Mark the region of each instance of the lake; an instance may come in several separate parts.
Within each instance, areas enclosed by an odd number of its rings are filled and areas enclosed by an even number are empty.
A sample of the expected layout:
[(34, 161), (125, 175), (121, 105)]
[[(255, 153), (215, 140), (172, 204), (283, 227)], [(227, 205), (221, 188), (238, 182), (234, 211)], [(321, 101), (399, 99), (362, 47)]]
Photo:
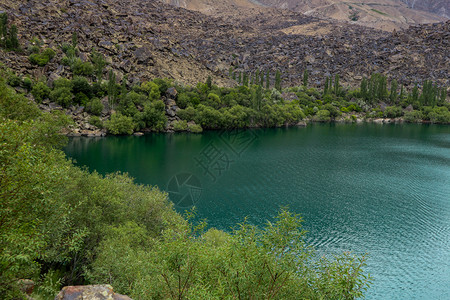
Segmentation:
[(72, 138), (64, 151), (80, 165), (84, 165), (103, 174), (118, 171), (127, 172), (140, 183), (155, 185), (166, 191), (180, 212), (195, 204), (199, 218), (207, 218), (210, 226), (226, 230), (247, 218), (252, 224), (262, 224), (275, 216), (280, 206), (287, 206), (304, 217), (304, 227), (308, 232), (307, 242), (326, 255), (350, 251), (358, 254), (369, 253), (367, 270), (373, 277), (374, 282), (367, 295), (367, 299), (450, 299), (450, 126), (405, 124), (400, 125), (353, 124), (317, 124), (302, 128), (259, 129), (242, 131), (205, 132), (201, 134), (152, 134), (141, 137)]

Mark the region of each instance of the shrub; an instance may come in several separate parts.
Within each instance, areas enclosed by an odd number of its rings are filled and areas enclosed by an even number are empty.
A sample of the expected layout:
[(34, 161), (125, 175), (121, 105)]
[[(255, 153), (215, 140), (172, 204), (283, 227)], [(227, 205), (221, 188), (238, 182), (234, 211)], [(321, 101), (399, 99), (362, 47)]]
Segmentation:
[(103, 123), (101, 119), (97, 116), (91, 116), (89, 119), (89, 124), (90, 124), (97, 127), (97, 128), (102, 129), (103, 127)]
[(323, 122), (329, 122), (330, 120), (330, 112), (327, 110), (319, 110), (315, 116), (313, 118), (314, 121)]
[(68, 107), (72, 102), (73, 95), (71, 91), (68, 87), (58, 87), (53, 90), (50, 94), (50, 99), (60, 105), (64, 107)]
[(22, 83), (22, 81), (20, 77), (12, 73), (9, 77), (8, 75), (7, 84), (10, 85), (12, 87), (17, 87), (21, 85)]
[(92, 64), (88, 62), (83, 62), (81, 59), (77, 58), (73, 63), (71, 67), (72, 69), (72, 71), (75, 75), (90, 76), (93, 74), (94, 70), (94, 68)]
[(160, 99), (161, 98), (161, 94), (159, 86), (155, 83), (151, 81), (149, 82), (145, 82), (141, 84), (141, 89), (146, 92), (147, 92), (149, 100), (151, 101), (155, 101)]
[(173, 123), (173, 127), (175, 131), (185, 131), (189, 128), (188, 127), (187, 121), (181, 120), (179, 121), (174, 121)]
[(202, 127), (198, 124), (188, 124), (188, 130), (193, 133), (201, 133), (203, 131)]
[(89, 98), (92, 97), (92, 88), (86, 78), (76, 76), (78, 77), (74, 77), (72, 81), (72, 90), (73, 94), (83, 93), (85, 95)]
[(434, 123), (450, 123), (450, 111), (446, 108), (448, 107), (435, 107), (432, 112), (429, 113), (428, 116), (431, 122)]
[(55, 55), (55, 51), (50, 48), (48, 48), (43, 51), (44, 52), (38, 53), (34, 53), (29, 56), (29, 59), (31, 63), (42, 67), (43, 66), (45, 66)]
[(100, 99), (95, 97), (96, 98), (94, 98), (86, 104), (86, 111), (92, 114), (99, 116), (103, 110), (104, 109), (104, 105), (102, 103)]
[(45, 99), (49, 97), (51, 89), (43, 82), (38, 82), (38, 83), (34, 85), (31, 91), (31, 93), (38, 104), (39, 103), (40, 103)]
[(30, 92), (33, 86), (33, 82), (32, 81), (29, 77), (25, 77), (23, 80), (22, 85), (28, 92)]
[(54, 89), (59, 88), (67, 88), (71, 90), (72, 90), (72, 81), (68, 79), (64, 78), (58, 78), (57, 80), (53, 81), (53, 85)]
[(403, 111), (401, 107), (393, 106), (388, 106), (390, 107), (386, 107), (384, 112), (384, 116), (388, 118), (395, 118), (400, 117), (403, 115)]
[(414, 111), (406, 112), (405, 111), (404, 117), (404, 121), (412, 123), (419, 122), (423, 119), (423, 115), (421, 111), (413, 110)]
[(115, 135), (132, 134), (135, 128), (135, 124), (133, 121), (132, 117), (125, 116), (119, 113), (116, 113), (111, 115), (110, 119), (105, 122), (105, 126), (108, 131), (109, 132)]
[(145, 126), (151, 129), (156, 131), (160, 131), (164, 130), (167, 122), (167, 118), (165, 114), (165, 104), (160, 100), (151, 103), (144, 106), (144, 110), (142, 116), (142, 120), (145, 124)]

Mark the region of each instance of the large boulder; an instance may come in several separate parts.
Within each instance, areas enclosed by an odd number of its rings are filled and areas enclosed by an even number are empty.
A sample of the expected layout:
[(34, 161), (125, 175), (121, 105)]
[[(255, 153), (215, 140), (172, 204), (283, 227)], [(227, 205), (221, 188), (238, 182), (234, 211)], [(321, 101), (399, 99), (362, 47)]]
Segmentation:
[(114, 293), (112, 286), (108, 285), (89, 285), (85, 286), (67, 286), (62, 289), (55, 298), (55, 300), (133, 300), (127, 296), (122, 295)]

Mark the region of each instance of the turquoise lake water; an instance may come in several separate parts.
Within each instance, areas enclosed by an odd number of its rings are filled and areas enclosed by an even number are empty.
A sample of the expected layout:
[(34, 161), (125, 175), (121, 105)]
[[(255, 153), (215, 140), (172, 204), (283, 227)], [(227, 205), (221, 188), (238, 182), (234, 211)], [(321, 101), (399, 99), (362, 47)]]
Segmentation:
[(104, 174), (117, 171), (128, 172), (138, 182), (157, 186), (168, 191), (178, 210), (182, 211), (195, 203), (199, 217), (208, 219), (209, 225), (226, 230), (247, 217), (249, 222), (259, 225), (274, 217), (280, 206), (287, 206), (304, 217), (304, 227), (308, 232), (308, 242), (320, 252), (329, 255), (346, 251), (369, 254), (367, 271), (372, 275), (374, 282), (367, 295), (367, 299), (450, 299), (450, 126), (424, 125), (318, 124), (302, 128), (291, 128), (220, 132), (206, 132), (200, 135), (190, 134), (154, 134), (138, 137), (72, 138), (66, 148), (66, 153), (80, 164)]

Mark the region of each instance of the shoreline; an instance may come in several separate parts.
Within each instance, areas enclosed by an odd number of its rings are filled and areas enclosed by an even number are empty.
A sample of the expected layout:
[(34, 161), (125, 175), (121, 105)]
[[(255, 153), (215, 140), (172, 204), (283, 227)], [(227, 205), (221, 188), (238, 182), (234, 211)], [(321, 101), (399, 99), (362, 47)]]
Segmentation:
[[(283, 126), (271, 127), (256, 126), (241, 128), (232, 128), (228, 130), (241, 129), (246, 130), (246, 129), (269, 128), (278, 128), (301, 127), (306, 127), (312, 124), (378, 124), (382, 125), (387, 124), (406, 124), (441, 125), (450, 125), (447, 123), (433, 123), (427, 120), (423, 120), (415, 122), (408, 122), (401, 118), (358, 118), (355, 120), (351, 120), (343, 118), (324, 122), (306, 119), (296, 124), (288, 124)], [(105, 129), (90, 130), (77, 128), (72, 130), (65, 130), (61, 133), (68, 137), (95, 137), (118, 136), (127, 136), (125, 135), (116, 135), (108, 133)], [(166, 130), (157, 132), (149, 129), (140, 130), (128, 136), (143, 136), (150, 133), (193, 133), (188, 131), (182, 131)], [(224, 128), (209, 131), (214, 131), (227, 130)]]

